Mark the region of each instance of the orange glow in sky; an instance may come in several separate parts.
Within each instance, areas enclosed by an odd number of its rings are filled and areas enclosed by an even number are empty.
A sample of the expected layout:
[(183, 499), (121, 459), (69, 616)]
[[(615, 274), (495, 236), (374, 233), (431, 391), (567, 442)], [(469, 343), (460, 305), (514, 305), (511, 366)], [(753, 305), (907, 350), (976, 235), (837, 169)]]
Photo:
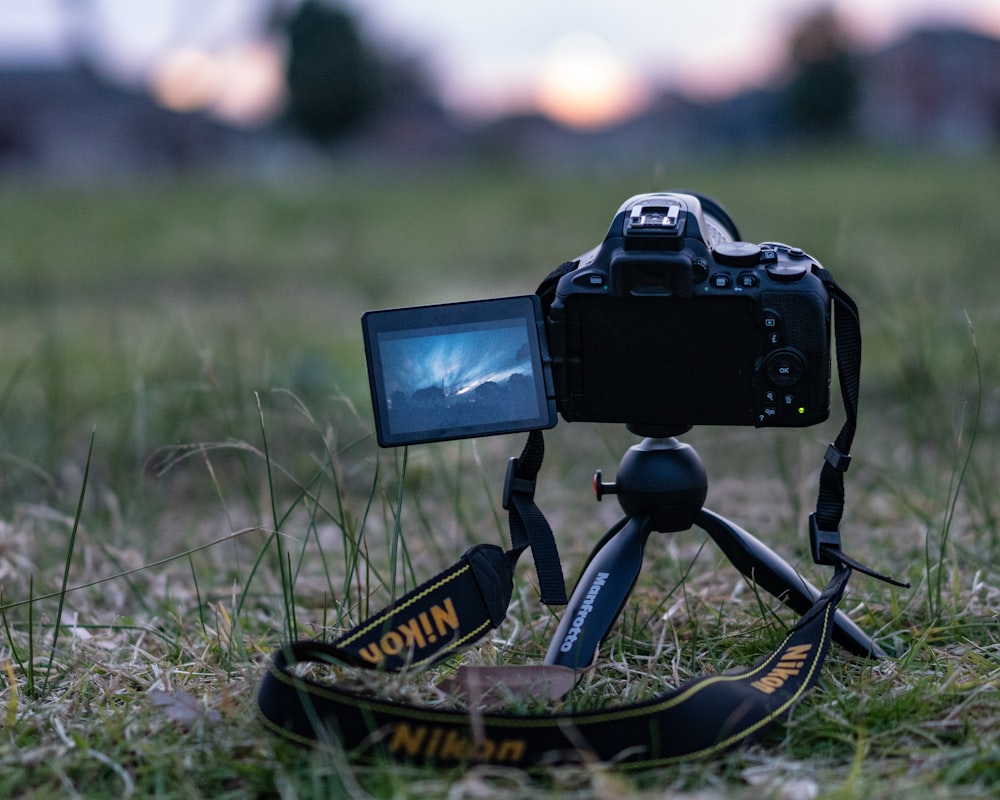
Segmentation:
[(182, 112), (206, 111), (219, 118), (238, 125), (251, 125), (269, 121), (275, 117), (284, 103), (283, 69), (281, 54), (274, 45), (262, 42), (252, 42), (233, 47), (219, 54), (185, 48), (172, 51), (162, 58), (152, 71), (151, 84), (154, 97), (165, 107)]
[(579, 31), (566, 34), (556, 41), (549, 52), (539, 75), (536, 100), (539, 110), (561, 123), (577, 128), (597, 128), (617, 121), (637, 111), (646, 99), (645, 87), (631, 70), (597, 34)]

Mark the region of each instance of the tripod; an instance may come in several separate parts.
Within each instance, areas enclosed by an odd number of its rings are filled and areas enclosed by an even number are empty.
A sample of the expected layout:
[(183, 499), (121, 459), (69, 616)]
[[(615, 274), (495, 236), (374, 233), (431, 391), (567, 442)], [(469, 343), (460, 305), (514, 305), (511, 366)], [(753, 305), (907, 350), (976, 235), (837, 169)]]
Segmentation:
[[(646, 436), (641, 443), (631, 446), (622, 458), (615, 483), (603, 483), (600, 470), (595, 475), (594, 486), (598, 501), (604, 494), (615, 494), (625, 514), (603, 537), (590, 556), (543, 662), (578, 669), (588, 666), (624, 606), (640, 572), (646, 542), (651, 532), (680, 532), (695, 526), (702, 528), (743, 575), (802, 615), (811, 607), (819, 592), (784, 560), (750, 533), (702, 506), (707, 494), (707, 476), (696, 450), (674, 438), (690, 429), (645, 429), (629, 425), (631, 432)], [(833, 639), (854, 654), (875, 658), (886, 656), (879, 646), (841, 611), (835, 613)]]

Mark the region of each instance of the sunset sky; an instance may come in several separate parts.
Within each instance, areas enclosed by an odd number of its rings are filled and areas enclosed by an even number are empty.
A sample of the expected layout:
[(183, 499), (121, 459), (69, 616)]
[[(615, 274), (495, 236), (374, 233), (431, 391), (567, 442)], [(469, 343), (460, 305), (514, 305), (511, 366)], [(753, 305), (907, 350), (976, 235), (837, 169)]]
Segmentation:
[[(537, 108), (568, 123), (585, 127), (603, 124), (641, 105), (654, 86), (672, 85), (697, 95), (718, 95), (761, 83), (781, 67), (787, 31), (808, 11), (832, 5), (864, 46), (878, 46), (912, 27), (929, 23), (961, 24), (1000, 36), (999, 0), (770, 0), (702, 0), (698, 3), (663, 0), (510, 0), (501, 3), (464, 0), (343, 0), (342, 4), (356, 11), (369, 37), (420, 57), (430, 68), (450, 107), (472, 116), (488, 116), (504, 110)], [(108, 69), (128, 79), (154, 84), (162, 102), (180, 109), (216, 108), (222, 116), (250, 121), (264, 117), (280, 104), (281, 51), (259, 37), (269, 0), (88, 0), (74, 4), (63, 0), (0, 0), (0, 60), (53, 59), (65, 53), (69, 27), (101, 44), (101, 56)], [(73, 5), (90, 10), (67, 25), (59, 10)]]

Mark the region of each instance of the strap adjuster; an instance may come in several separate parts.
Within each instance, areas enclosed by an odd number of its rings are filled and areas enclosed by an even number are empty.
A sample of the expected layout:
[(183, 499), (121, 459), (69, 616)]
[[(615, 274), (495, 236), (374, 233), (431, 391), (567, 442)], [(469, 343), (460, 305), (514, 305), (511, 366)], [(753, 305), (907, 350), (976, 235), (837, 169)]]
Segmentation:
[(824, 461), (839, 473), (845, 473), (849, 468), (852, 458), (850, 454), (841, 453), (834, 443), (830, 443), (824, 456)]
[(533, 500), (536, 486), (535, 479), (518, 478), (515, 474), (519, 459), (514, 456), (508, 460), (502, 496), (502, 508), (509, 512), (513, 506), (512, 495), (515, 493), (523, 495), (529, 500)]
[(809, 535), (811, 551), (814, 562), (819, 565), (836, 566), (840, 563), (839, 559), (830, 553), (835, 553), (839, 556), (841, 549), (841, 539), (839, 529), (829, 531), (820, 529), (816, 513), (809, 514)]

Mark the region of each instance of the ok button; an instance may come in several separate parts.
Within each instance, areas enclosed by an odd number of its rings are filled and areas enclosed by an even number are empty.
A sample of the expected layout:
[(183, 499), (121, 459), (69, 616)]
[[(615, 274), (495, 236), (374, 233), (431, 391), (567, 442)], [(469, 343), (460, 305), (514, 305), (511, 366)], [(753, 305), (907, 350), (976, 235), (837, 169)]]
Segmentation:
[(789, 349), (782, 349), (770, 354), (765, 363), (765, 372), (769, 380), (775, 385), (783, 387), (792, 386), (801, 380), (805, 372), (805, 362), (802, 356), (797, 351)]

